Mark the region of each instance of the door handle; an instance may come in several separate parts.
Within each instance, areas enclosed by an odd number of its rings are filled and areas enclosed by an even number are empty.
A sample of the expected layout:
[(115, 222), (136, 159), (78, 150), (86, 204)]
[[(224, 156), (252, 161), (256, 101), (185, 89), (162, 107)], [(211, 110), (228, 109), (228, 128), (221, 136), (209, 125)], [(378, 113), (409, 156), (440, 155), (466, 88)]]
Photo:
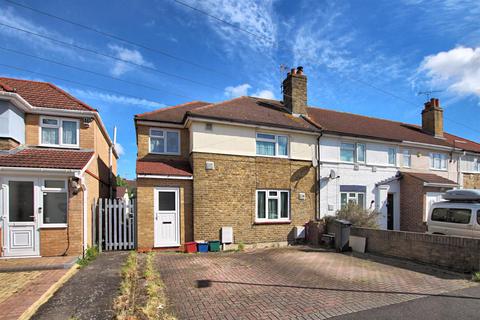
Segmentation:
[(166, 221), (162, 222), (162, 224), (172, 224), (172, 222), (170, 221)]

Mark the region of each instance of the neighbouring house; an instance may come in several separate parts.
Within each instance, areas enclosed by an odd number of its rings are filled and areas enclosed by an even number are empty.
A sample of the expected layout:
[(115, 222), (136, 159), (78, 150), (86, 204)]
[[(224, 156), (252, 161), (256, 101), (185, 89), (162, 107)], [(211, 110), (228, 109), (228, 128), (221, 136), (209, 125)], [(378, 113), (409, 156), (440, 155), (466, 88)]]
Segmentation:
[(113, 196), (118, 155), (97, 111), (56, 86), (49, 83), (0, 77), (0, 205), (2, 209), (1, 238), (1, 255), (5, 257), (79, 255), (92, 243), (92, 222), (91, 207), (96, 198)]
[[(138, 152), (137, 157), (138, 243), (140, 249), (161, 248), (179, 248), (187, 241), (220, 239), (222, 227), (233, 227), (234, 242), (253, 243), (287, 242), (294, 240), (294, 227), (303, 225), (308, 221), (335, 214), (343, 205), (353, 201), (364, 207), (380, 211), (379, 225), (385, 229), (421, 230), (430, 199), (447, 189), (462, 186), (467, 166), (470, 184), (474, 184), (480, 172), (479, 160), (480, 144), (442, 132), (443, 116), (438, 100), (433, 99), (425, 104), (422, 126), (413, 125), (307, 106), (307, 78), (300, 67), (291, 71), (283, 82), (283, 100), (279, 101), (252, 97), (242, 97), (217, 103), (195, 101), (135, 116)], [(473, 168), (466, 156), (473, 158)], [(403, 198), (414, 193), (415, 197)]]

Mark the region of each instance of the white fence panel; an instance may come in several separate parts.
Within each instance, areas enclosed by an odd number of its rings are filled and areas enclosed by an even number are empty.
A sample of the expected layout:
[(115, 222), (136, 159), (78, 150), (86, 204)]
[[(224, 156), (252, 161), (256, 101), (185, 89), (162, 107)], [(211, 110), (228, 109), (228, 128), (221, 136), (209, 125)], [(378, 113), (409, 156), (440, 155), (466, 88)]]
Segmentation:
[(97, 204), (93, 207), (93, 219), (96, 227), (94, 228), (94, 239), (98, 239), (98, 246), (100, 250), (112, 251), (117, 250), (131, 250), (136, 248), (136, 218), (135, 203), (133, 199), (128, 200), (122, 199), (99, 199)]

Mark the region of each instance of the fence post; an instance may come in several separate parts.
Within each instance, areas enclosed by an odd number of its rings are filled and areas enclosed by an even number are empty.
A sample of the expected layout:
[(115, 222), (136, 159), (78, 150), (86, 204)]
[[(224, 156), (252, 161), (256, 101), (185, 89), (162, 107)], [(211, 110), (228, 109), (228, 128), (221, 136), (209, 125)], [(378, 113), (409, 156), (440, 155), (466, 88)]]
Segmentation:
[(96, 220), (97, 210), (97, 205), (96, 200), (97, 199), (93, 198), (92, 207), (91, 206), (92, 227), (92, 246), (95, 246), (97, 243), (97, 237), (96, 230), (97, 224)]
[(102, 252), (102, 234), (103, 228), (102, 230), (103, 223), (102, 225), (103, 213), (103, 208), (102, 203), (103, 205), (103, 199), (99, 198), (98, 202), (99, 206), (98, 217), (99, 224), (98, 233), (98, 244), (99, 252)]

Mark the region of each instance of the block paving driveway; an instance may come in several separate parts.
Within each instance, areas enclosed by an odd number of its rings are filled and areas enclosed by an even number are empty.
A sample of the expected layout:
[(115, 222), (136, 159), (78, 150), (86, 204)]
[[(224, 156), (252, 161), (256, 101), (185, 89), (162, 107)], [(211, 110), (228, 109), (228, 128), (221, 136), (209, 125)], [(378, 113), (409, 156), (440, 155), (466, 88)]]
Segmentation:
[(178, 254), (157, 254), (156, 263), (165, 284), (170, 304), (178, 319), (322, 319), (399, 303), (430, 296), (443, 295), (450, 291), (476, 286), (476, 284), (457, 274), (442, 271), (416, 264), (392, 259), (363, 255), (356, 257), (351, 254), (341, 254), (305, 248), (289, 248), (287, 249), (269, 249), (238, 253)]

